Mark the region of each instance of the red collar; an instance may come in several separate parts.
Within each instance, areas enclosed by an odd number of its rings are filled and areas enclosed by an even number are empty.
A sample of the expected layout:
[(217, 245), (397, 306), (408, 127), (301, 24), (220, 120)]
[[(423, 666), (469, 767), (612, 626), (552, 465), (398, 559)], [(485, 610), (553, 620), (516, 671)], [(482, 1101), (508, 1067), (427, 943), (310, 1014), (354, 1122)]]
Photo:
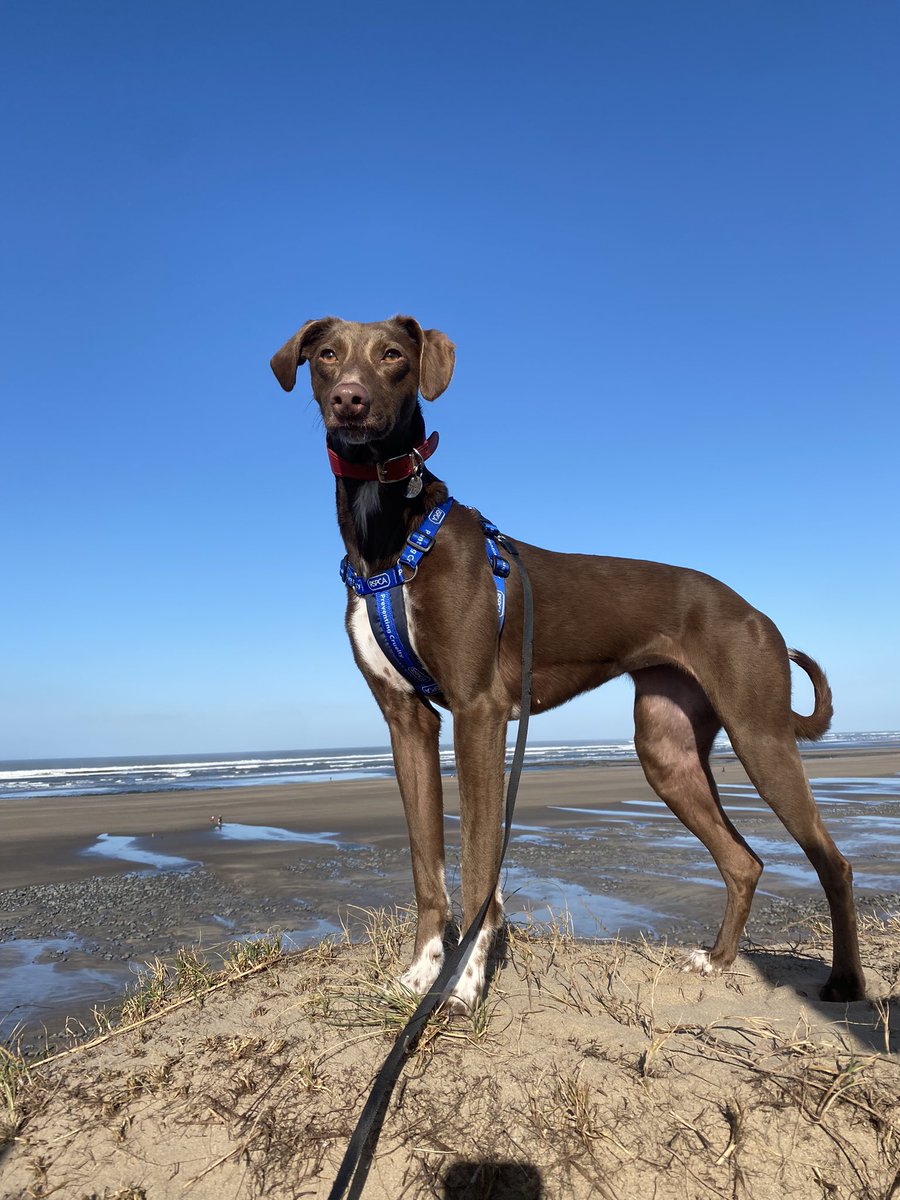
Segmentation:
[(399, 482), (408, 478), (419, 470), (423, 462), (433, 454), (437, 447), (440, 435), (435, 431), (425, 440), (409, 452), (378, 463), (353, 463), (343, 458), (328, 447), (327, 451), (330, 464), (334, 476), (363, 480), (378, 480), (383, 483)]

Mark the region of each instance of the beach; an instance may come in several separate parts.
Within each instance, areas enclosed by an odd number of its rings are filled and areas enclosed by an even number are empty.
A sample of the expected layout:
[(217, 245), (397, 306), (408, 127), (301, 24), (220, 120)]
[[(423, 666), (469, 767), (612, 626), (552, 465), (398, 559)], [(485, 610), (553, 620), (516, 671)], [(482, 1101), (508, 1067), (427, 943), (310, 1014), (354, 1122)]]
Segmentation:
[[(212, 956), (233, 940), (273, 929), (285, 933), (285, 944), (299, 947), (359, 927), (364, 909), (411, 905), (413, 898), (405, 826), (395, 779), (337, 779), (312, 783), (114, 795), (45, 797), (3, 801), (0, 889), (0, 1011), (4, 1033), (47, 1031), (56, 1045), (70, 1016), (85, 1021), (95, 1004), (113, 1004), (146, 960), (174, 954), (180, 945), (199, 944)], [(658, 802), (636, 764), (531, 770), (523, 775), (503, 881), (507, 911), (518, 923), (562, 918), (579, 937), (647, 936), (700, 943), (714, 935), (725, 899), (720, 878), (707, 852)], [(900, 829), (900, 752), (812, 750), (804, 758), (825, 819), (854, 869), (860, 905), (888, 910), (900, 889), (900, 869), (891, 848)], [(753, 792), (733, 755), (715, 758), (715, 777), (734, 822), (767, 864), (748, 926), (749, 937), (761, 944), (795, 935), (827, 911), (817, 880), (799, 850)], [(444, 777), (448, 876), (452, 897), (459, 896), (457, 780)]]
[[(396, 1087), (365, 1194), (373, 1199), (536, 1200), (654, 1196), (659, 1200), (892, 1195), (900, 1178), (897, 989), (900, 972), (900, 752), (870, 750), (806, 752), (806, 767), (826, 822), (854, 867), (867, 1000), (843, 1005), (819, 1001), (831, 953), (826, 905), (814, 874), (729, 754), (714, 758), (714, 774), (726, 808), (766, 864), (739, 958), (728, 972), (708, 978), (686, 971), (692, 946), (711, 940), (721, 915), (725, 893), (709, 856), (654, 797), (636, 763), (525, 772), (502, 881), (509, 923), (495, 958), (486, 1004), (469, 1018), (434, 1017)], [(395, 780), (375, 778), (264, 786), (3, 801), (0, 973), (8, 1050), (0, 1050), (0, 1200), (57, 1195), (142, 1200), (185, 1192), (199, 1200), (326, 1197), (376, 1072), (417, 1001), (396, 982), (410, 955), (415, 926), (406, 834)], [(458, 901), (458, 796), (455, 778), (444, 777), (450, 895)]]

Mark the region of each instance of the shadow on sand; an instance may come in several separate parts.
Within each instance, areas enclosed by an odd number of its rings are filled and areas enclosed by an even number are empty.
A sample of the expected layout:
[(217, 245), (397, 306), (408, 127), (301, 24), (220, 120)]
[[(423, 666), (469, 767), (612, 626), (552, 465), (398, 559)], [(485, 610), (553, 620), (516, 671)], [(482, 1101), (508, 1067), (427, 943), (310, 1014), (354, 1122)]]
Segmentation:
[(532, 1164), (503, 1161), (473, 1161), (459, 1161), (448, 1168), (443, 1180), (443, 1200), (543, 1200), (545, 1194), (541, 1172)]

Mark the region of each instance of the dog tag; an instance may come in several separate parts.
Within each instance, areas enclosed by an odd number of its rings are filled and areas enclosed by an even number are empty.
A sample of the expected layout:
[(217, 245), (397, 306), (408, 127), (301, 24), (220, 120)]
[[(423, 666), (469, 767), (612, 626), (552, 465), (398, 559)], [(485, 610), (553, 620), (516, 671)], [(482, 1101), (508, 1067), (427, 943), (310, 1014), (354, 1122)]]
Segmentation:
[(409, 479), (405, 494), (405, 498), (415, 498), (422, 490), (423, 484), (419, 474), (414, 474)]

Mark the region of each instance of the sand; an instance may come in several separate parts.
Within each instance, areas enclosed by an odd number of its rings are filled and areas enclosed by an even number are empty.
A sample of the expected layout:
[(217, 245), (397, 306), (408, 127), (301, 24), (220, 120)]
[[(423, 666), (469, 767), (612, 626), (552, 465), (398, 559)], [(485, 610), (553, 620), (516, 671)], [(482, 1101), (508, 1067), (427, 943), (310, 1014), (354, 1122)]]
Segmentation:
[[(896, 1023), (900, 920), (864, 923), (863, 950), (871, 996), (878, 1004), (824, 1005), (814, 997), (826, 967), (815, 943), (743, 953), (728, 975), (707, 979), (683, 972), (684, 954), (656, 944), (574, 941), (558, 931), (545, 936), (513, 929), (486, 1005), (474, 1020), (435, 1021), (394, 1092), (365, 1196), (375, 1198), (607, 1198), (619, 1200), (716, 1197), (888, 1200), (900, 1181), (900, 1064)], [(162, 998), (169, 1011), (32, 1069), (16, 1078), (0, 1158), (0, 1198), (57, 1196), (117, 1200), (326, 1197), (373, 1076), (410, 1008), (392, 981), (410, 945), (410, 928), (395, 919), (373, 916), (365, 944), (321, 947), (281, 958), (180, 1005), (177, 990)]]

